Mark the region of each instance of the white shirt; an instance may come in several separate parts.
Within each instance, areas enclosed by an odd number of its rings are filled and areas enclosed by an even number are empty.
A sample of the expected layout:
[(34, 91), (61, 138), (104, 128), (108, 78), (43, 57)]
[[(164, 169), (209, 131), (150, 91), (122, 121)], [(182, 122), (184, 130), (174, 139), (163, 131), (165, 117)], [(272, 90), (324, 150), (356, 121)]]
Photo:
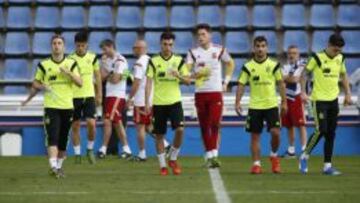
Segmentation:
[[(112, 73), (123, 74), (128, 70), (128, 64), (126, 59), (120, 53), (116, 53), (114, 57), (112, 58), (106, 58), (105, 62), (106, 63), (102, 64), (102, 68), (105, 68), (109, 73), (114, 72)], [(125, 98), (126, 96), (126, 78), (122, 77), (121, 81), (117, 84), (113, 84), (109, 82), (106, 83), (106, 97), (114, 97)]]
[[(135, 63), (133, 69), (133, 74), (135, 79), (137, 79), (141, 80), (139, 88), (136, 93), (134, 97), (134, 106), (142, 107), (145, 106), (145, 96), (146, 76), (146, 71), (150, 57), (147, 55), (141, 55)], [(152, 101), (152, 92), (149, 100), (150, 101)]]
[(359, 109), (360, 107), (360, 67), (358, 68), (357, 68), (355, 72), (351, 74), (350, 79), (350, 83), (354, 88), (357, 87), (358, 98), (357, 99), (357, 105)]
[[(299, 59), (295, 64), (291, 64), (289, 63), (284, 65), (283, 68), (282, 72), (284, 76), (291, 76), (300, 77), (305, 67), (306, 63), (306, 61)], [(301, 93), (301, 87), (300, 82), (296, 83), (286, 83), (286, 95), (288, 99), (292, 99), (292, 100), (298, 95)]]
[(210, 46), (207, 50), (199, 46), (190, 50), (187, 55), (186, 62), (188, 64), (194, 64), (194, 72), (198, 72), (204, 68), (208, 68), (210, 71), (210, 77), (201, 82), (201, 84), (195, 86), (195, 92), (217, 92), (222, 91), (222, 62), (230, 62), (231, 58), (230, 54), (229, 54), (225, 48), (220, 45), (214, 44), (210, 44)]

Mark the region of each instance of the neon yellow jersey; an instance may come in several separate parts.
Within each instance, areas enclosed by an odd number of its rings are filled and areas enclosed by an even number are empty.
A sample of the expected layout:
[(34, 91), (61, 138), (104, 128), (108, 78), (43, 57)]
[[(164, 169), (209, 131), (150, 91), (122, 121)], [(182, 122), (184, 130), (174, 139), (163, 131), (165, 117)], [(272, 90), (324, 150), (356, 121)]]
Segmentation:
[(83, 83), (82, 87), (80, 87), (74, 86), (74, 98), (80, 98), (93, 97), (95, 96), (94, 83), (94, 72), (98, 70), (99, 70), (99, 63), (95, 54), (91, 52), (87, 52), (84, 56), (80, 56), (75, 53), (71, 54), (69, 57), (73, 58), (77, 63), (79, 68), (80, 75), (83, 81)]
[(327, 55), (325, 51), (323, 51), (316, 54), (313, 54), (306, 67), (307, 72), (312, 72), (313, 76), (313, 89), (311, 95), (311, 99), (315, 101), (330, 101), (334, 100), (338, 97), (339, 93), (339, 88), (338, 81), (339, 83), (340, 74), (346, 74), (346, 70), (344, 57), (341, 53), (332, 58)]
[(177, 78), (172, 76), (170, 73), (172, 70), (178, 70), (181, 76), (188, 76), (189, 72), (184, 60), (181, 56), (173, 54), (170, 58), (164, 59), (160, 54), (152, 57), (149, 62), (146, 75), (154, 80), (154, 85), (153, 105), (170, 105), (175, 103), (181, 101), (180, 80)]
[(76, 86), (71, 79), (67, 76), (60, 72), (60, 67), (68, 69), (75, 74), (79, 76), (79, 72), (77, 64), (75, 60), (67, 57), (63, 57), (65, 58), (60, 62), (56, 62), (51, 58), (46, 59), (40, 62), (37, 69), (35, 76), (35, 80), (39, 81), (43, 84), (47, 85), (50, 89), (50, 91), (45, 91), (44, 96), (44, 108), (67, 109), (73, 109), (73, 86)]
[(249, 109), (268, 109), (273, 108), (278, 106), (278, 101), (276, 91), (276, 81), (282, 80), (282, 76), (281, 72), (280, 65), (277, 61), (268, 58), (261, 62), (257, 62), (253, 59), (252, 59), (245, 63), (240, 74), (239, 79), (239, 83), (244, 85), (249, 84), (250, 88), (250, 100)]

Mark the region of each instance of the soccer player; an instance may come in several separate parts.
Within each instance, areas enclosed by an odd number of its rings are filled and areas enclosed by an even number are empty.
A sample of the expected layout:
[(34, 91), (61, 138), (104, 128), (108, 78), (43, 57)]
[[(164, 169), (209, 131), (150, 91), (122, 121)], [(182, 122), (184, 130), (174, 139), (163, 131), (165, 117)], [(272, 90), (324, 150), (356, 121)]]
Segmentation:
[(292, 45), (288, 47), (287, 52), (288, 63), (284, 65), (282, 71), (283, 75), (283, 79), (286, 84), (286, 97), (288, 109), (287, 113), (281, 117), (282, 125), (286, 127), (288, 131), (289, 145), (287, 150), (283, 156), (290, 158), (295, 158), (295, 127), (299, 129), (300, 134), (301, 146), (301, 150), (304, 151), (306, 146), (307, 137), (305, 123), (306, 121), (304, 113), (304, 107), (303, 102), (301, 96), (301, 89), (300, 80), (302, 72), (305, 66), (305, 61), (300, 59), (300, 55), (299, 50), (296, 45)]
[(22, 104), (25, 105), (40, 91), (44, 90), (44, 125), (50, 169), (49, 174), (57, 178), (65, 176), (62, 165), (66, 156), (66, 151), (69, 133), (73, 117), (73, 86), (82, 87), (82, 79), (81, 79), (76, 61), (64, 55), (64, 38), (59, 35), (54, 35), (51, 40), (52, 52), (51, 57), (41, 61), (38, 65), (35, 76), (29, 96)]
[(101, 72), (102, 80), (106, 82), (105, 114), (104, 121), (104, 132), (103, 143), (99, 150), (98, 155), (99, 158), (105, 158), (108, 143), (112, 133), (112, 129), (113, 125), (117, 135), (122, 145), (123, 152), (121, 153), (120, 157), (128, 160), (132, 157), (130, 148), (127, 141), (126, 132), (122, 123), (122, 113), (124, 109), (126, 104), (125, 100), (126, 96), (126, 81), (129, 73), (128, 70), (128, 64), (126, 60), (120, 53), (116, 52), (114, 41), (107, 39), (101, 42), (100, 46), (103, 52), (102, 59), (101, 68)]
[[(348, 78), (346, 73), (345, 60), (344, 56), (341, 54), (342, 49), (345, 44), (343, 37), (338, 34), (332, 34), (329, 38), (327, 48), (320, 52), (313, 54), (306, 67), (307, 73), (312, 73), (313, 79), (313, 89), (311, 93), (311, 99), (313, 103), (313, 108), (315, 123), (315, 130), (309, 139), (305, 150), (300, 157), (300, 165), (299, 163), (300, 172), (304, 174), (308, 172), (308, 159), (310, 154), (321, 138), (325, 137), (324, 150), (324, 161), (323, 174), (328, 175), (340, 175), (341, 173), (332, 166), (332, 160), (333, 148), (335, 137), (335, 133), (337, 125), (337, 119), (339, 111), (338, 101), (339, 89), (339, 79), (345, 91), (344, 106), (351, 105), (351, 95)], [(304, 73), (302, 79), (302, 97), (306, 100), (305, 86), (306, 78)]]
[[(202, 137), (206, 152), (207, 167), (214, 168), (220, 167), (220, 163), (217, 158), (218, 156), (218, 143), (221, 118), (222, 118), (223, 102), (223, 91), (227, 91), (227, 86), (230, 81), (234, 68), (234, 63), (231, 57), (225, 48), (220, 45), (214, 44), (211, 41), (211, 27), (207, 24), (199, 24), (196, 28), (196, 33), (199, 46), (189, 50), (186, 61), (188, 68), (194, 68), (192, 76), (195, 81), (195, 104), (200, 124)], [(226, 66), (224, 83), (222, 81), (222, 62)]]
[[(74, 59), (75, 59), (79, 67), (80, 74), (83, 81), (83, 86), (80, 88), (74, 88), (74, 112), (72, 128), (74, 151), (75, 155), (75, 163), (80, 164), (81, 162), (80, 133), (81, 119), (83, 116), (86, 120), (88, 134), (87, 153), (88, 160), (90, 164), (95, 164), (96, 162), (93, 150), (96, 131), (96, 122), (95, 118), (96, 110), (96, 106), (101, 105), (102, 95), (102, 84), (98, 61), (95, 53), (88, 51), (88, 34), (85, 32), (78, 32), (75, 36), (74, 40), (76, 49), (74, 53), (69, 56)], [(94, 77), (95, 79), (95, 88), (94, 88)]]
[(276, 94), (276, 85), (278, 86), (281, 97), (281, 113), (283, 114), (287, 111), (286, 94), (285, 84), (282, 79), (280, 64), (276, 61), (268, 57), (268, 46), (266, 38), (263, 36), (258, 36), (254, 39), (253, 46), (254, 54), (253, 58), (244, 64), (242, 71), (239, 77), (239, 84), (236, 95), (235, 109), (240, 116), (241, 112), (241, 106), (240, 102), (244, 91), (245, 85), (249, 84), (250, 88), (250, 101), (248, 115), (246, 119), (246, 131), (251, 134), (251, 149), (253, 164), (251, 171), (252, 174), (261, 174), (262, 172), (260, 158), (260, 148), (259, 144), (264, 120), (266, 121), (267, 127), (271, 135), (271, 146), (270, 159), (272, 166), (272, 173), (281, 173), (280, 164), (280, 160), (277, 153), (280, 142), (280, 121), (278, 105), (278, 100)]
[(169, 166), (172, 168), (173, 174), (178, 175), (182, 172), (177, 160), (182, 142), (184, 130), (184, 116), (181, 99), (180, 83), (190, 84), (189, 72), (186, 66), (184, 59), (179, 55), (174, 54), (172, 50), (174, 45), (175, 35), (169, 32), (163, 32), (160, 37), (161, 51), (158, 55), (153, 56), (150, 60), (147, 69), (147, 78), (145, 90), (145, 111), (148, 115), (151, 111), (151, 104), (150, 97), (153, 85), (153, 115), (154, 127), (153, 132), (156, 137), (156, 144), (159, 162), (160, 164), (160, 175), (168, 175), (168, 171), (167, 166), (163, 140), (167, 130), (167, 121), (170, 120), (172, 128), (176, 132), (170, 153), (170, 157)]
[[(141, 162), (146, 161), (147, 158), (145, 148), (145, 137), (147, 132), (151, 134), (152, 128), (152, 122), (151, 124), (152, 117), (151, 113), (146, 115), (145, 110), (145, 97), (146, 75), (146, 70), (150, 58), (147, 54), (147, 46), (145, 40), (137, 40), (134, 45), (133, 48), (134, 55), (138, 58), (134, 65), (133, 69), (133, 73), (134, 79), (132, 87), (128, 97), (127, 103), (127, 107), (134, 105), (133, 115), (134, 121), (136, 125), (138, 145), (139, 145), (139, 151), (138, 156), (134, 157), (134, 161), (139, 161)], [(166, 149), (169, 149), (170, 147), (169, 143), (164, 138), (164, 145)], [(151, 92), (150, 97), (150, 104), (151, 106), (152, 98), (153, 94)]]

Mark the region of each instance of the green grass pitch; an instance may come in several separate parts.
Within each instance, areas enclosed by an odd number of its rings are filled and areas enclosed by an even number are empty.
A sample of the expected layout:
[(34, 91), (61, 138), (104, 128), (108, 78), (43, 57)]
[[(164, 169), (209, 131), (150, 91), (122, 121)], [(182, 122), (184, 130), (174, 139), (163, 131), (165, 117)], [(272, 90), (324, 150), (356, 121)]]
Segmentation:
[[(199, 157), (181, 157), (180, 161), (183, 168), (183, 175), (177, 176), (160, 177), (157, 160), (153, 157), (145, 163), (134, 163), (112, 157), (100, 161), (95, 165), (90, 165), (83, 160), (83, 165), (74, 165), (74, 159), (70, 157), (65, 161), (64, 168), (67, 178), (57, 180), (47, 175), (48, 165), (45, 157), (30, 157), (8, 158), (1, 157), (0, 162), (0, 203), (12, 202), (43, 203), (68, 202), (78, 203), (85, 202), (119, 202), (123, 203), (134, 202), (157, 203), (165, 202), (206, 203), (216, 202), (208, 170), (202, 167), (203, 159)], [(343, 203), (352, 202), (360, 202), (360, 157), (354, 156), (352, 157), (335, 157), (334, 162), (338, 169), (345, 173), (341, 176), (335, 177), (324, 176), (320, 172), (322, 165), (322, 157), (314, 157), (310, 158), (309, 175), (302, 175), (298, 173), (296, 160), (282, 160), (283, 173), (278, 175), (270, 174), (270, 167), (268, 159), (264, 158), (262, 162), (265, 173), (258, 176), (250, 175), (249, 170), (251, 162), (249, 157), (221, 157), (222, 167), (220, 171), (226, 190), (232, 202), (243, 202), (290, 203), (339, 202)]]

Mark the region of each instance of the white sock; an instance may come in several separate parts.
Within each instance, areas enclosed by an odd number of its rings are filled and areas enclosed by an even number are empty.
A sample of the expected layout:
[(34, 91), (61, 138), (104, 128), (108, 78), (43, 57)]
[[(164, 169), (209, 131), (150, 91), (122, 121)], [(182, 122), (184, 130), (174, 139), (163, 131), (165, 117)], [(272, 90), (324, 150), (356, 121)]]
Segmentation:
[(88, 150), (93, 150), (94, 146), (94, 141), (92, 140), (88, 140), (87, 147)]
[(300, 157), (300, 159), (309, 159), (309, 155), (304, 152), (303, 152)]
[(177, 160), (178, 155), (179, 155), (180, 150), (181, 149), (172, 147), (171, 150), (170, 160), (174, 161)]
[(206, 154), (206, 159), (210, 159), (214, 157), (213, 152), (211, 151), (207, 151)]
[(122, 147), (123, 151), (124, 152), (125, 152), (129, 154), (131, 154), (131, 150), (129, 146), (127, 145), (125, 145)]
[(61, 169), (62, 167), (63, 161), (64, 163), (64, 158), (58, 158), (57, 163), (57, 169)]
[(51, 168), (57, 168), (57, 158), (49, 158), (49, 163)]
[(277, 157), (277, 152), (275, 152), (271, 151), (270, 153), (270, 157)]
[(101, 146), (99, 150), (101, 152), (105, 154), (106, 154), (107, 148), (106, 146)]
[(162, 153), (157, 155), (158, 157), (158, 158), (160, 166), (160, 168), (162, 168), (167, 167), (166, 163), (166, 159), (165, 155), (166, 157), (165, 153)]
[(145, 149), (143, 149), (139, 151), (138, 157), (140, 157), (142, 159), (146, 159), (146, 153)]
[(255, 161), (253, 163), (254, 166), (261, 166), (261, 161), (259, 160)]
[(165, 138), (163, 139), (164, 145), (165, 148), (169, 146), (170, 145)]
[(332, 163), (330, 162), (331, 163), (327, 162), (325, 163), (324, 164), (323, 171), (324, 169), (324, 171), (332, 167)]
[(295, 152), (295, 147), (294, 146), (290, 146), (288, 147), (288, 151), (290, 154), (294, 154)]
[(74, 146), (74, 154), (77, 155), (81, 155), (81, 149), (79, 144), (78, 146)]
[(214, 157), (218, 157), (218, 150), (217, 149), (213, 149), (212, 152)]
[(306, 145), (303, 145), (301, 148), (302, 151), (305, 151), (306, 147)]

